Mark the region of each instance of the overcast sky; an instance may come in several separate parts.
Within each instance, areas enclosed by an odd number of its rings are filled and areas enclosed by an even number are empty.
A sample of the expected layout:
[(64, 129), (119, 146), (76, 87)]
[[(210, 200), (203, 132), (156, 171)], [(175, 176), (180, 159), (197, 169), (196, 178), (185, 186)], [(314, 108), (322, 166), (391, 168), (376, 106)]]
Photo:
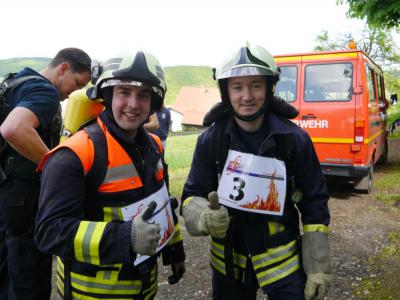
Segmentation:
[(142, 48), (156, 55), (163, 66), (182, 65), (200, 65), (215, 66), (232, 46), (248, 41), (263, 45), (273, 54), (295, 53), (312, 50), (315, 45), (315, 37), (323, 30), (328, 30), (332, 34), (360, 29), (362, 22), (346, 19), (347, 6), (337, 6), (335, 0), (203, 0), (199, 1), (189, 0), (99, 0), (95, 1), (91, 0), (9, 0), (2, 1), (0, 23), (1, 27), (0, 50), (0, 59), (15, 57), (53, 57), (59, 49), (71, 46), (79, 47), (88, 52), (92, 58), (102, 60), (112, 57), (121, 51)]

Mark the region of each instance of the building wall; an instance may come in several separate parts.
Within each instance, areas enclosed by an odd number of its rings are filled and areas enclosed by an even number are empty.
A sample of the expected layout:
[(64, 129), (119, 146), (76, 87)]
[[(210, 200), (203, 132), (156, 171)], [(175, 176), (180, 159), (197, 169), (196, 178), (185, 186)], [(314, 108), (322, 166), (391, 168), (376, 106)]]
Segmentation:
[(171, 128), (172, 132), (179, 132), (183, 130), (182, 127), (182, 123), (183, 115), (171, 109), (170, 108), (171, 118), (172, 123)]

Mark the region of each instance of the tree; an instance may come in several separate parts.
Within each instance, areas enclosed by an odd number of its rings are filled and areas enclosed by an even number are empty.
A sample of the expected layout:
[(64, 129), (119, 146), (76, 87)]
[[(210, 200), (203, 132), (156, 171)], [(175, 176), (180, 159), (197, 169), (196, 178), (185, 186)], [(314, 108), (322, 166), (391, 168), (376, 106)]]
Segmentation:
[(335, 38), (330, 38), (328, 31), (324, 30), (316, 37), (316, 45), (313, 50), (319, 51), (340, 50), (348, 49), (348, 45), (350, 41), (354, 41), (356, 45), (356, 48), (362, 50), (381, 65), (385, 67), (396, 65), (400, 63), (400, 51), (395, 43), (391, 33), (381, 28), (373, 28), (365, 25), (362, 31), (358, 33), (349, 32), (337, 35)]
[(400, 2), (397, 0), (362, 0), (364, 1), (356, 0), (337, 0), (337, 3), (340, 4), (348, 3), (349, 7), (347, 14), (350, 18), (357, 18), (362, 19), (366, 18), (367, 22), (370, 26), (377, 27), (387, 28), (388, 29), (400, 26)]

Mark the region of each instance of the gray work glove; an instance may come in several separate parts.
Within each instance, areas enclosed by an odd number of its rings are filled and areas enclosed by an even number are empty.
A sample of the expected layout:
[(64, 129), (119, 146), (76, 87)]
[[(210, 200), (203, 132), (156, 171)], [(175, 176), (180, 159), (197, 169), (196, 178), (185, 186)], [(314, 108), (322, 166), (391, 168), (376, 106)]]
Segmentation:
[(135, 217), (132, 222), (131, 233), (131, 242), (132, 250), (136, 253), (143, 255), (148, 255), (150, 256), (155, 254), (161, 237), (160, 232), (162, 227), (158, 224), (150, 224), (148, 221), (151, 217), (157, 205), (154, 201), (149, 204), (149, 206)]
[(307, 280), (304, 293), (305, 293), (305, 300), (323, 300), (330, 286), (332, 279), (330, 252), (328, 234), (327, 232), (305, 232), (302, 238), (302, 246), (303, 266), (307, 276)]
[(185, 225), (189, 233), (194, 236), (206, 235), (210, 235), (216, 238), (225, 238), (229, 225), (230, 220), (228, 212), (224, 206), (220, 206), (218, 202), (218, 196), (215, 192), (211, 192), (209, 196), (210, 202), (206, 199), (201, 197), (192, 197), (186, 200), (182, 209), (182, 214), (185, 221)]
[(186, 271), (185, 264), (185, 262), (179, 262), (175, 263), (172, 263), (171, 265), (172, 275), (168, 276), (168, 282), (171, 286), (172, 285), (176, 283), (181, 279), (183, 275)]

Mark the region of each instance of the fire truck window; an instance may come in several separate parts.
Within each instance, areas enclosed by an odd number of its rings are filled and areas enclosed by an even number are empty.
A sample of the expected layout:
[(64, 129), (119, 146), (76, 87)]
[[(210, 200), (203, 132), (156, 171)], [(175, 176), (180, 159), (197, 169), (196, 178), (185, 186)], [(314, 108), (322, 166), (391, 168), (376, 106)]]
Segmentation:
[(306, 66), (305, 73), (305, 80), (304, 99), (305, 101), (316, 102), (345, 101), (350, 101), (352, 98), (352, 93), (353, 67), (351, 63), (336, 63), (332, 64), (311, 64)]
[(378, 93), (378, 101), (379, 103), (383, 103), (385, 102), (384, 87), (384, 80), (382, 74), (377, 73)]
[(371, 67), (366, 66), (366, 70), (367, 80), (368, 91), (369, 101), (372, 102), (376, 102), (376, 93), (374, 81), (375, 75), (374, 71), (370, 68)]
[(295, 66), (280, 66), (281, 71), (280, 78), (280, 79), (277, 84), (274, 95), (282, 98), (289, 102), (293, 102), (296, 101), (297, 95), (297, 67)]

